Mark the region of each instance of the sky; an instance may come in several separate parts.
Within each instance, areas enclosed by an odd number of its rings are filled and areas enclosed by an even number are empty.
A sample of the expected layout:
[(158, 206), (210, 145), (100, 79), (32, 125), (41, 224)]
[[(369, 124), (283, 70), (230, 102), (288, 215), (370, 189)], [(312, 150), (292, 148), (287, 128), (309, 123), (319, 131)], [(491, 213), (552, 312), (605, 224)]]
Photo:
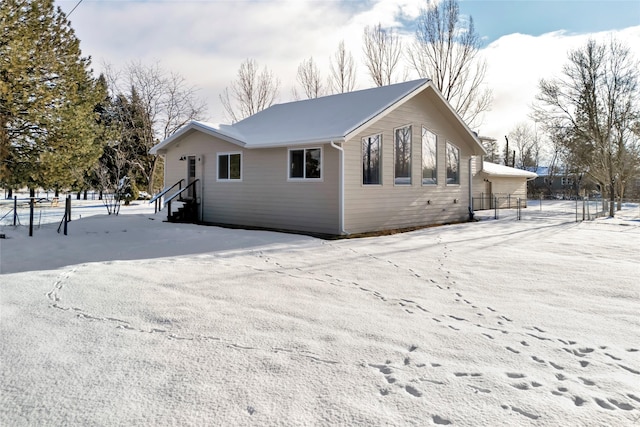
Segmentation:
[[(199, 425), (266, 426), (362, 425), (373, 426), (442, 425), (465, 426), (637, 426), (640, 415), (640, 287), (638, 281), (640, 206), (629, 202), (613, 217), (575, 223), (575, 201), (530, 201), (517, 222), (514, 211), (501, 210), (499, 220), (493, 220), (493, 211), (478, 212), (479, 222), (434, 227), (387, 236), (329, 241), (293, 234), (162, 222), (166, 211), (153, 214), (153, 206), (141, 201), (122, 207), (120, 216), (108, 215), (99, 200), (74, 201), (67, 236), (56, 233), (58, 221), (44, 223), (28, 238), (28, 226), (0, 226), (0, 300), (0, 426), (58, 425), (194, 426)], [(53, 215), (60, 219), (64, 207), (41, 207)]]
[[(426, 0), (388, 0), (328, 1), (284, 0), (280, 1), (174, 0), (127, 1), (117, 0), (56, 0), (56, 4), (68, 13), (75, 7), (70, 19), (78, 37), (84, 54), (92, 57), (93, 70), (98, 74), (108, 64), (118, 70), (134, 60), (149, 64), (157, 63), (165, 70), (182, 75), (189, 84), (199, 89), (198, 94), (209, 108), (204, 120), (215, 123), (229, 123), (218, 97), (234, 79), (241, 62), (250, 57), (274, 72), (281, 82), (280, 94), (276, 102), (292, 101), (297, 68), (302, 61), (312, 57), (325, 77), (329, 74), (329, 59), (342, 39), (355, 58), (358, 68), (357, 89), (363, 89), (374, 86), (361, 59), (363, 27), (378, 24), (396, 29), (406, 42), (415, 32), (415, 19)], [(482, 123), (472, 130), (500, 141), (520, 123), (528, 121), (536, 128), (529, 116), (540, 79), (558, 77), (569, 50), (581, 47), (590, 37), (605, 42), (613, 36), (627, 44), (640, 60), (640, 1), (508, 1), (464, 0), (459, 2), (464, 19), (472, 17), (477, 31), (483, 41), (482, 55), (488, 65), (485, 83), (493, 92), (492, 109), (484, 115)], [(408, 69), (407, 79), (418, 77)]]

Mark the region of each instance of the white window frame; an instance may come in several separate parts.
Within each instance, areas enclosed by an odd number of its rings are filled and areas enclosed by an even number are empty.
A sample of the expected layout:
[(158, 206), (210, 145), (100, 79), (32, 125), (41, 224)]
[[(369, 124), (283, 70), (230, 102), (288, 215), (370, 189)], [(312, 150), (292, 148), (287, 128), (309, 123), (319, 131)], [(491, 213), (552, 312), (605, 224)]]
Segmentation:
[[(461, 180), (461, 152), (460, 148), (456, 145), (449, 141), (446, 141), (445, 150), (445, 179), (446, 185), (451, 186), (460, 186)], [(457, 150), (458, 155), (457, 162), (457, 183), (449, 183), (448, 171), (449, 167), (449, 154), (448, 156), (449, 145)]]
[[(312, 147), (296, 147), (288, 148), (287, 157), (287, 167), (286, 171), (287, 177), (287, 181), (296, 182), (319, 182), (323, 181), (324, 177), (324, 149), (320, 146), (316, 146)], [(306, 178), (306, 152), (309, 150), (320, 150), (320, 178)], [(291, 177), (291, 151), (304, 151), (303, 177)]]
[[(439, 181), (438, 178), (438, 168), (439, 164), (438, 157), (438, 142), (440, 138), (439, 135), (432, 131), (428, 128), (426, 126), (422, 126), (421, 141), (421, 182), (423, 186), (427, 186), (432, 187), (437, 186)], [(424, 142), (426, 132), (428, 132), (435, 136), (435, 183), (424, 183), (424, 148), (425, 140)]]
[[(413, 151), (413, 127), (411, 124), (407, 124), (393, 129), (393, 169), (394, 185), (399, 186), (411, 186), (413, 182), (412, 179), (412, 173)], [(397, 180), (399, 178), (396, 174), (397, 152), (397, 148), (396, 133), (399, 129), (410, 128), (409, 135), (410, 140), (409, 143), (409, 170), (408, 183), (398, 183)]]
[[(216, 182), (243, 182), (243, 162), (244, 164), (243, 156), (243, 152), (222, 152), (216, 153)], [(240, 178), (231, 178), (231, 155), (240, 155)], [(228, 162), (227, 160), (228, 170), (228, 178), (220, 178), (220, 172), (219, 168), (220, 162), (220, 157), (228, 155)]]
[(378, 167), (379, 181), (377, 184), (373, 183), (364, 183), (364, 163), (362, 163), (362, 180), (361, 185), (366, 187), (377, 186), (381, 186), (383, 178), (383, 160), (382, 156), (383, 152), (383, 133), (377, 133), (370, 135), (366, 136), (361, 139), (361, 159), (363, 155), (363, 147), (364, 141), (373, 138), (377, 137), (378, 139), (379, 150), (378, 155)]

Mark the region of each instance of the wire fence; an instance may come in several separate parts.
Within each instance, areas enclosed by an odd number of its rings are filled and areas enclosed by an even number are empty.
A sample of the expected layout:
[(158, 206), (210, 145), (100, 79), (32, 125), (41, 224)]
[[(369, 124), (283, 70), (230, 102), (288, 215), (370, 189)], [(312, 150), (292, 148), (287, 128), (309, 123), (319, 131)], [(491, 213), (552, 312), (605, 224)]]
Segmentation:
[[(587, 199), (589, 198), (570, 200), (542, 199), (520, 199), (511, 197), (484, 198), (474, 198), (475, 216), (480, 219), (511, 219), (518, 220), (555, 219), (566, 221), (573, 221), (577, 222), (593, 220), (600, 217), (609, 216), (610, 201), (605, 199)], [(624, 208), (626, 212), (633, 212), (640, 220), (640, 200), (624, 200), (619, 203), (615, 202), (614, 213), (619, 212), (618, 208)]]
[[(33, 210), (31, 206), (31, 197), (17, 196), (10, 199), (0, 199), (0, 234), (8, 228), (17, 229), (28, 229), (31, 236), (32, 230), (47, 229), (62, 231), (67, 222), (95, 215), (108, 215), (109, 211), (107, 205), (109, 198), (97, 199), (77, 199), (73, 197), (33, 197)], [(137, 213), (153, 213), (153, 207), (145, 200), (133, 201), (130, 206), (126, 206), (125, 210)]]

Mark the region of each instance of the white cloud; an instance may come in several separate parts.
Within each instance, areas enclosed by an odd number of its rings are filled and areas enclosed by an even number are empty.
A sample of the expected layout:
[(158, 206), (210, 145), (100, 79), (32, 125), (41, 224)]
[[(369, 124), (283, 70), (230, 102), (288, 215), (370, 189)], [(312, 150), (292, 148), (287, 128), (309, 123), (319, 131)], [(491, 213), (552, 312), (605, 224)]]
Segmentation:
[[(240, 63), (248, 57), (271, 69), (282, 80), (280, 102), (290, 101), (298, 64), (312, 55), (324, 75), (328, 74), (329, 59), (342, 39), (358, 62), (359, 88), (371, 87), (371, 83), (360, 57), (363, 27), (380, 23), (384, 26), (397, 28), (406, 41), (412, 34), (401, 29), (402, 21), (417, 16), (425, 0), (382, 0), (362, 2), (313, 1), (284, 0), (252, 2), (209, 1), (205, 2), (83, 2), (71, 17), (84, 53), (93, 57), (96, 72), (104, 61), (117, 68), (133, 60), (151, 63), (159, 60), (162, 68), (182, 74), (190, 84), (201, 88), (201, 94), (209, 105), (210, 121), (224, 121), (218, 96), (235, 77)], [(540, 78), (557, 75), (566, 61), (567, 51), (584, 43), (589, 36), (601, 39), (614, 35), (636, 50), (636, 56), (640, 59), (640, 26), (614, 32), (575, 35), (559, 31), (535, 37), (522, 34), (507, 35), (488, 45), (483, 51), (488, 63), (487, 85), (494, 91), (494, 103), (479, 131), (500, 140), (519, 122), (527, 119)], [(64, 10), (70, 10), (77, 1), (57, 1)]]
[(506, 135), (520, 122), (529, 120), (532, 104), (538, 91), (539, 79), (559, 77), (566, 62), (569, 51), (583, 46), (589, 38), (607, 42), (612, 36), (623, 42), (633, 50), (636, 58), (640, 60), (640, 26), (617, 31), (604, 32), (588, 34), (571, 34), (561, 31), (548, 33), (537, 37), (523, 34), (512, 34), (504, 36), (490, 44), (483, 52), (488, 63), (487, 84), (493, 89), (494, 101), (492, 110), (486, 114), (483, 126), (480, 130), (481, 134), (493, 137), (504, 143), (504, 135)]

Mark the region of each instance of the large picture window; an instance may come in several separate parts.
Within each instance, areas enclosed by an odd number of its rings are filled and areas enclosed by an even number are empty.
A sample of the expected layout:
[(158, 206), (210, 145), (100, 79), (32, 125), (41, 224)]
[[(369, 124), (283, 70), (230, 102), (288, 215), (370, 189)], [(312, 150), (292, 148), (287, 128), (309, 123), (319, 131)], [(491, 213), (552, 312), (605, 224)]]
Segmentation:
[(399, 128), (395, 130), (395, 163), (394, 180), (395, 184), (411, 185), (411, 126), (404, 126), (406, 127)]
[(363, 185), (376, 185), (381, 184), (381, 141), (382, 137), (379, 133), (378, 135), (369, 136), (362, 139)]
[(422, 130), (422, 183), (428, 185), (437, 185), (437, 139), (436, 134), (423, 127)]
[(295, 149), (289, 150), (289, 179), (321, 179), (321, 148), (310, 148), (308, 149)]
[(460, 153), (458, 148), (447, 141), (446, 148), (447, 172), (447, 184), (460, 184)]
[(218, 180), (242, 180), (242, 166), (241, 153), (226, 153), (224, 154), (218, 154)]

